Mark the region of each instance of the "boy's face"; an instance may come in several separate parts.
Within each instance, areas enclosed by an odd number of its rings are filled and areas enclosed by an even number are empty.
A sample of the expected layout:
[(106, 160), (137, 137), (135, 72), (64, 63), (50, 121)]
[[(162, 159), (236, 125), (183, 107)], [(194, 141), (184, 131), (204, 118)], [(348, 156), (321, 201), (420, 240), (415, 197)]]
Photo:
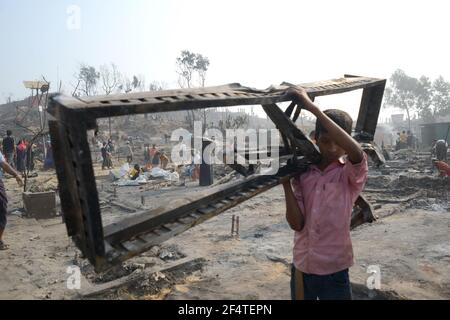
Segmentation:
[(330, 133), (322, 132), (317, 138), (317, 144), (324, 159), (331, 163), (331, 162), (336, 161), (342, 156), (345, 154), (345, 151), (334, 142), (331, 138), (329, 134)]

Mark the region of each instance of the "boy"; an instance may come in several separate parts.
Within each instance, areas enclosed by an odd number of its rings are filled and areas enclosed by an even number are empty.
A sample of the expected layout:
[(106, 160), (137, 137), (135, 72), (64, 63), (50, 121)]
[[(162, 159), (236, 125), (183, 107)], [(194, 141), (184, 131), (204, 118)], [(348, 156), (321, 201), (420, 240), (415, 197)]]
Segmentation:
[[(295, 232), (291, 281), (291, 295), (294, 300), (303, 298), (307, 300), (326, 299), (352, 299), (348, 268), (353, 265), (353, 253), (350, 235), (350, 225), (352, 208), (355, 201), (362, 190), (366, 181), (368, 172), (367, 157), (357, 142), (350, 136), (352, 127), (352, 118), (346, 113), (339, 110), (327, 110), (323, 112), (310, 100), (305, 90), (301, 88), (292, 88), (286, 93), (294, 99), (297, 103), (317, 117), (315, 133), (316, 142), (322, 155), (322, 161), (317, 165), (312, 165), (307, 172), (293, 178), (293, 191), (289, 179), (282, 181), (286, 198), (286, 217), (290, 226)], [(346, 153), (347, 157), (343, 158)]]

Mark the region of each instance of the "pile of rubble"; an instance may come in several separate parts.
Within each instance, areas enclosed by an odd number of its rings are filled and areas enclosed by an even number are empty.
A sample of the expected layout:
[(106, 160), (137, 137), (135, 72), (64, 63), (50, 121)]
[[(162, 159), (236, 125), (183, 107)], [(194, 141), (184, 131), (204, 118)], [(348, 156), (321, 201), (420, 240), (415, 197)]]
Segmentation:
[(112, 170), (110, 172), (110, 176), (113, 181), (113, 186), (136, 186), (143, 185), (155, 180), (163, 180), (175, 183), (179, 182), (179, 174), (176, 172), (167, 170), (157, 167), (153, 168), (148, 171), (140, 173), (136, 179), (132, 180), (129, 174), (130, 170), (129, 164), (125, 163), (120, 169)]

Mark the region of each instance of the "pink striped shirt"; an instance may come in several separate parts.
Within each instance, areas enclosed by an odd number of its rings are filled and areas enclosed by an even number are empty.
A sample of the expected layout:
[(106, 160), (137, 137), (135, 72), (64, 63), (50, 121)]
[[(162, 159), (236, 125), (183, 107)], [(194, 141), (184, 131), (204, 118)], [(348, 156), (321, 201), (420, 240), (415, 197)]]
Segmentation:
[(353, 204), (364, 187), (367, 177), (368, 167), (366, 154), (364, 152), (364, 158), (360, 164), (352, 164), (349, 160), (341, 159), (329, 165), (323, 172), (314, 165), (310, 167), (308, 171), (298, 176), (293, 179), (293, 190), (299, 206), (304, 215), (305, 225), (301, 232), (295, 232), (294, 240), (293, 261), (296, 268), (304, 273), (320, 275), (328, 275), (348, 268), (353, 265), (353, 252), (350, 234), (350, 224)]

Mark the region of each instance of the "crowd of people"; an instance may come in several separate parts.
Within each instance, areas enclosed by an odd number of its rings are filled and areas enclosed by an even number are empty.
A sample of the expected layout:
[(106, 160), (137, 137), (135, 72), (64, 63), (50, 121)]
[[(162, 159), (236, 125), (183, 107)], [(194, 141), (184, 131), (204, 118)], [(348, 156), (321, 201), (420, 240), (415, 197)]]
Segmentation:
[[(158, 148), (156, 144), (152, 144), (150, 148), (150, 144), (146, 143), (143, 149), (143, 157), (144, 163), (141, 167), (139, 164), (135, 163), (130, 171), (130, 175), (133, 180), (140, 176), (135, 172), (147, 171), (155, 167), (159, 167), (165, 170), (170, 162), (169, 158), (164, 151)], [(107, 142), (102, 142), (101, 150), (102, 164), (102, 170), (110, 169), (114, 169), (113, 158), (113, 154), (115, 151), (115, 147), (113, 142), (110, 138)], [(122, 150), (122, 155), (126, 158), (126, 162), (131, 165), (134, 162), (136, 162), (135, 152), (131, 141), (127, 140)]]
[[(11, 130), (7, 130), (6, 135), (2, 141), (2, 151), (6, 162), (12, 167), (22, 174), (26, 171), (30, 172), (35, 170), (35, 159), (39, 148), (36, 144), (24, 138), (18, 139), (17, 144)], [(45, 146), (46, 154), (44, 161), (44, 171), (55, 167), (54, 166), (52, 147), (50, 141), (47, 141)]]
[(398, 136), (395, 149), (397, 151), (403, 149), (416, 149), (418, 146), (418, 140), (410, 130), (407, 131), (403, 130), (402, 132), (398, 132), (397, 134)]
[[(160, 168), (166, 171), (171, 161), (168, 155), (165, 151), (155, 144), (145, 143), (143, 147), (143, 158), (137, 159), (136, 152), (131, 139), (125, 139), (125, 142), (121, 150), (120, 156), (126, 158), (126, 161), (131, 167), (129, 174), (130, 179), (133, 180), (137, 179), (141, 173), (149, 171), (155, 168)], [(175, 170), (182, 176), (190, 178), (193, 181), (198, 180), (200, 176), (200, 152), (198, 151), (191, 150), (191, 161), (175, 166)], [(116, 150), (113, 142), (110, 138), (107, 142), (101, 142), (101, 154), (102, 170), (107, 170), (114, 169), (113, 156)], [(182, 147), (180, 152), (184, 153), (188, 152), (186, 145), (181, 142)], [(143, 159), (143, 163), (138, 163), (142, 159)]]

